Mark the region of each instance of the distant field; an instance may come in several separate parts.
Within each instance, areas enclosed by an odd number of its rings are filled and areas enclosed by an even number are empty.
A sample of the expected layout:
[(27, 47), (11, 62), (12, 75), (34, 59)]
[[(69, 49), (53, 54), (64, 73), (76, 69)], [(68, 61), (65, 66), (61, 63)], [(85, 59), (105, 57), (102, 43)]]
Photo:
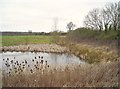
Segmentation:
[(38, 43), (43, 44), (47, 44), (52, 42), (52, 36), (2, 36), (2, 38), (0, 36), (0, 39), (2, 39), (2, 45), (1, 43), (0, 46), (10, 46), (22, 44), (40, 44)]

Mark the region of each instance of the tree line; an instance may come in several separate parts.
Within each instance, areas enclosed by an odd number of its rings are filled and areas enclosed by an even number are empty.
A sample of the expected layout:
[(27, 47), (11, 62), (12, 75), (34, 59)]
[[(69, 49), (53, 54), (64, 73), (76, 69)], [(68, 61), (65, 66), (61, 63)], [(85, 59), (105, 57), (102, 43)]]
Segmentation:
[(108, 3), (101, 9), (96, 8), (89, 12), (86, 16), (84, 22), (85, 27), (88, 28), (95, 30), (99, 30), (99, 31), (103, 30), (107, 31), (112, 29), (117, 30), (120, 28), (120, 2), (116, 2), (118, 3)]

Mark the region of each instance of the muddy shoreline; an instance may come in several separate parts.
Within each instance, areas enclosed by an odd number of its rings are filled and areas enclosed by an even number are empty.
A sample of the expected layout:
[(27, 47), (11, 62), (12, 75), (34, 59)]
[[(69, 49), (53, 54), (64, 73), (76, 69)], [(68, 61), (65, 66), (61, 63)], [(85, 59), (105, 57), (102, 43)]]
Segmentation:
[(14, 52), (12, 51), (20, 52), (18, 51), (23, 52), (40, 52), (53, 53), (64, 53), (69, 52), (69, 49), (65, 48), (67, 47), (62, 47), (58, 45), (54, 44), (28, 44), (30, 45), (25, 45), (11, 46), (6, 46), (0, 47), (0, 51), (3, 52), (8, 52), (6, 51)]

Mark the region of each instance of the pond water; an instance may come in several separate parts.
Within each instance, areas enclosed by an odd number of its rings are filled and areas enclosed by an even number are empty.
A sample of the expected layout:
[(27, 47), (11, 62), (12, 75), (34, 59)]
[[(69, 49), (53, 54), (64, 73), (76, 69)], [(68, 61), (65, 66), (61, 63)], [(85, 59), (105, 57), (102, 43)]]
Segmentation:
[(7, 70), (9, 66), (9, 70), (10, 68), (12, 69), (14, 64), (19, 65), (27, 64), (28, 65), (32, 68), (33, 68), (35, 63), (39, 64), (39, 62), (40, 64), (42, 59), (43, 65), (47, 65), (46, 64), (50, 66), (48, 67), (65, 67), (67, 65), (80, 65), (82, 62), (82, 64), (86, 62), (80, 60), (80, 58), (75, 56), (71, 54), (66, 53), (62, 54), (49, 53), (35, 52), (37, 53), (33, 52), (4, 52), (1, 54), (0, 55), (2, 55), (2, 62), (1, 61), (0, 63), (2, 63), (2, 71), (3, 70)]

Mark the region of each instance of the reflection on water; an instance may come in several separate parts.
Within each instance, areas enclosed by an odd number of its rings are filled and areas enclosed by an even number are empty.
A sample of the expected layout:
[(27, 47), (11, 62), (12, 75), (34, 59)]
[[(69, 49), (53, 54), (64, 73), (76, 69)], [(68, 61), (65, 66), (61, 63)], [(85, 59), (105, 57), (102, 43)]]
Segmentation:
[(45, 65), (46, 60), (47, 62), (49, 65), (49, 66), (56, 67), (61, 67), (59, 66), (63, 67), (67, 65), (79, 65), (81, 63), (85, 63), (82, 61), (77, 57), (73, 55), (65, 53), (66, 54), (58, 54), (52, 53), (48, 53), (36, 52), (38, 53), (32, 52), (34, 53), (28, 52), (4, 52), (6, 53), (2, 53), (2, 70), (6, 70), (7, 69), (6, 65), (8, 64), (5, 64), (6, 62), (11, 65), (10, 66), (10, 68), (14, 67), (9, 63), (11, 63), (11, 60), (15, 61), (14, 62), (18, 61), (20, 65), (21, 63), (22, 65), (23, 60), (24, 62), (27, 61), (27, 64), (31, 66), (29, 67), (34, 67), (33, 64), (33, 60), (37, 62), (37, 61), (40, 62), (41, 62), (41, 60), (45, 61), (42, 63)]

